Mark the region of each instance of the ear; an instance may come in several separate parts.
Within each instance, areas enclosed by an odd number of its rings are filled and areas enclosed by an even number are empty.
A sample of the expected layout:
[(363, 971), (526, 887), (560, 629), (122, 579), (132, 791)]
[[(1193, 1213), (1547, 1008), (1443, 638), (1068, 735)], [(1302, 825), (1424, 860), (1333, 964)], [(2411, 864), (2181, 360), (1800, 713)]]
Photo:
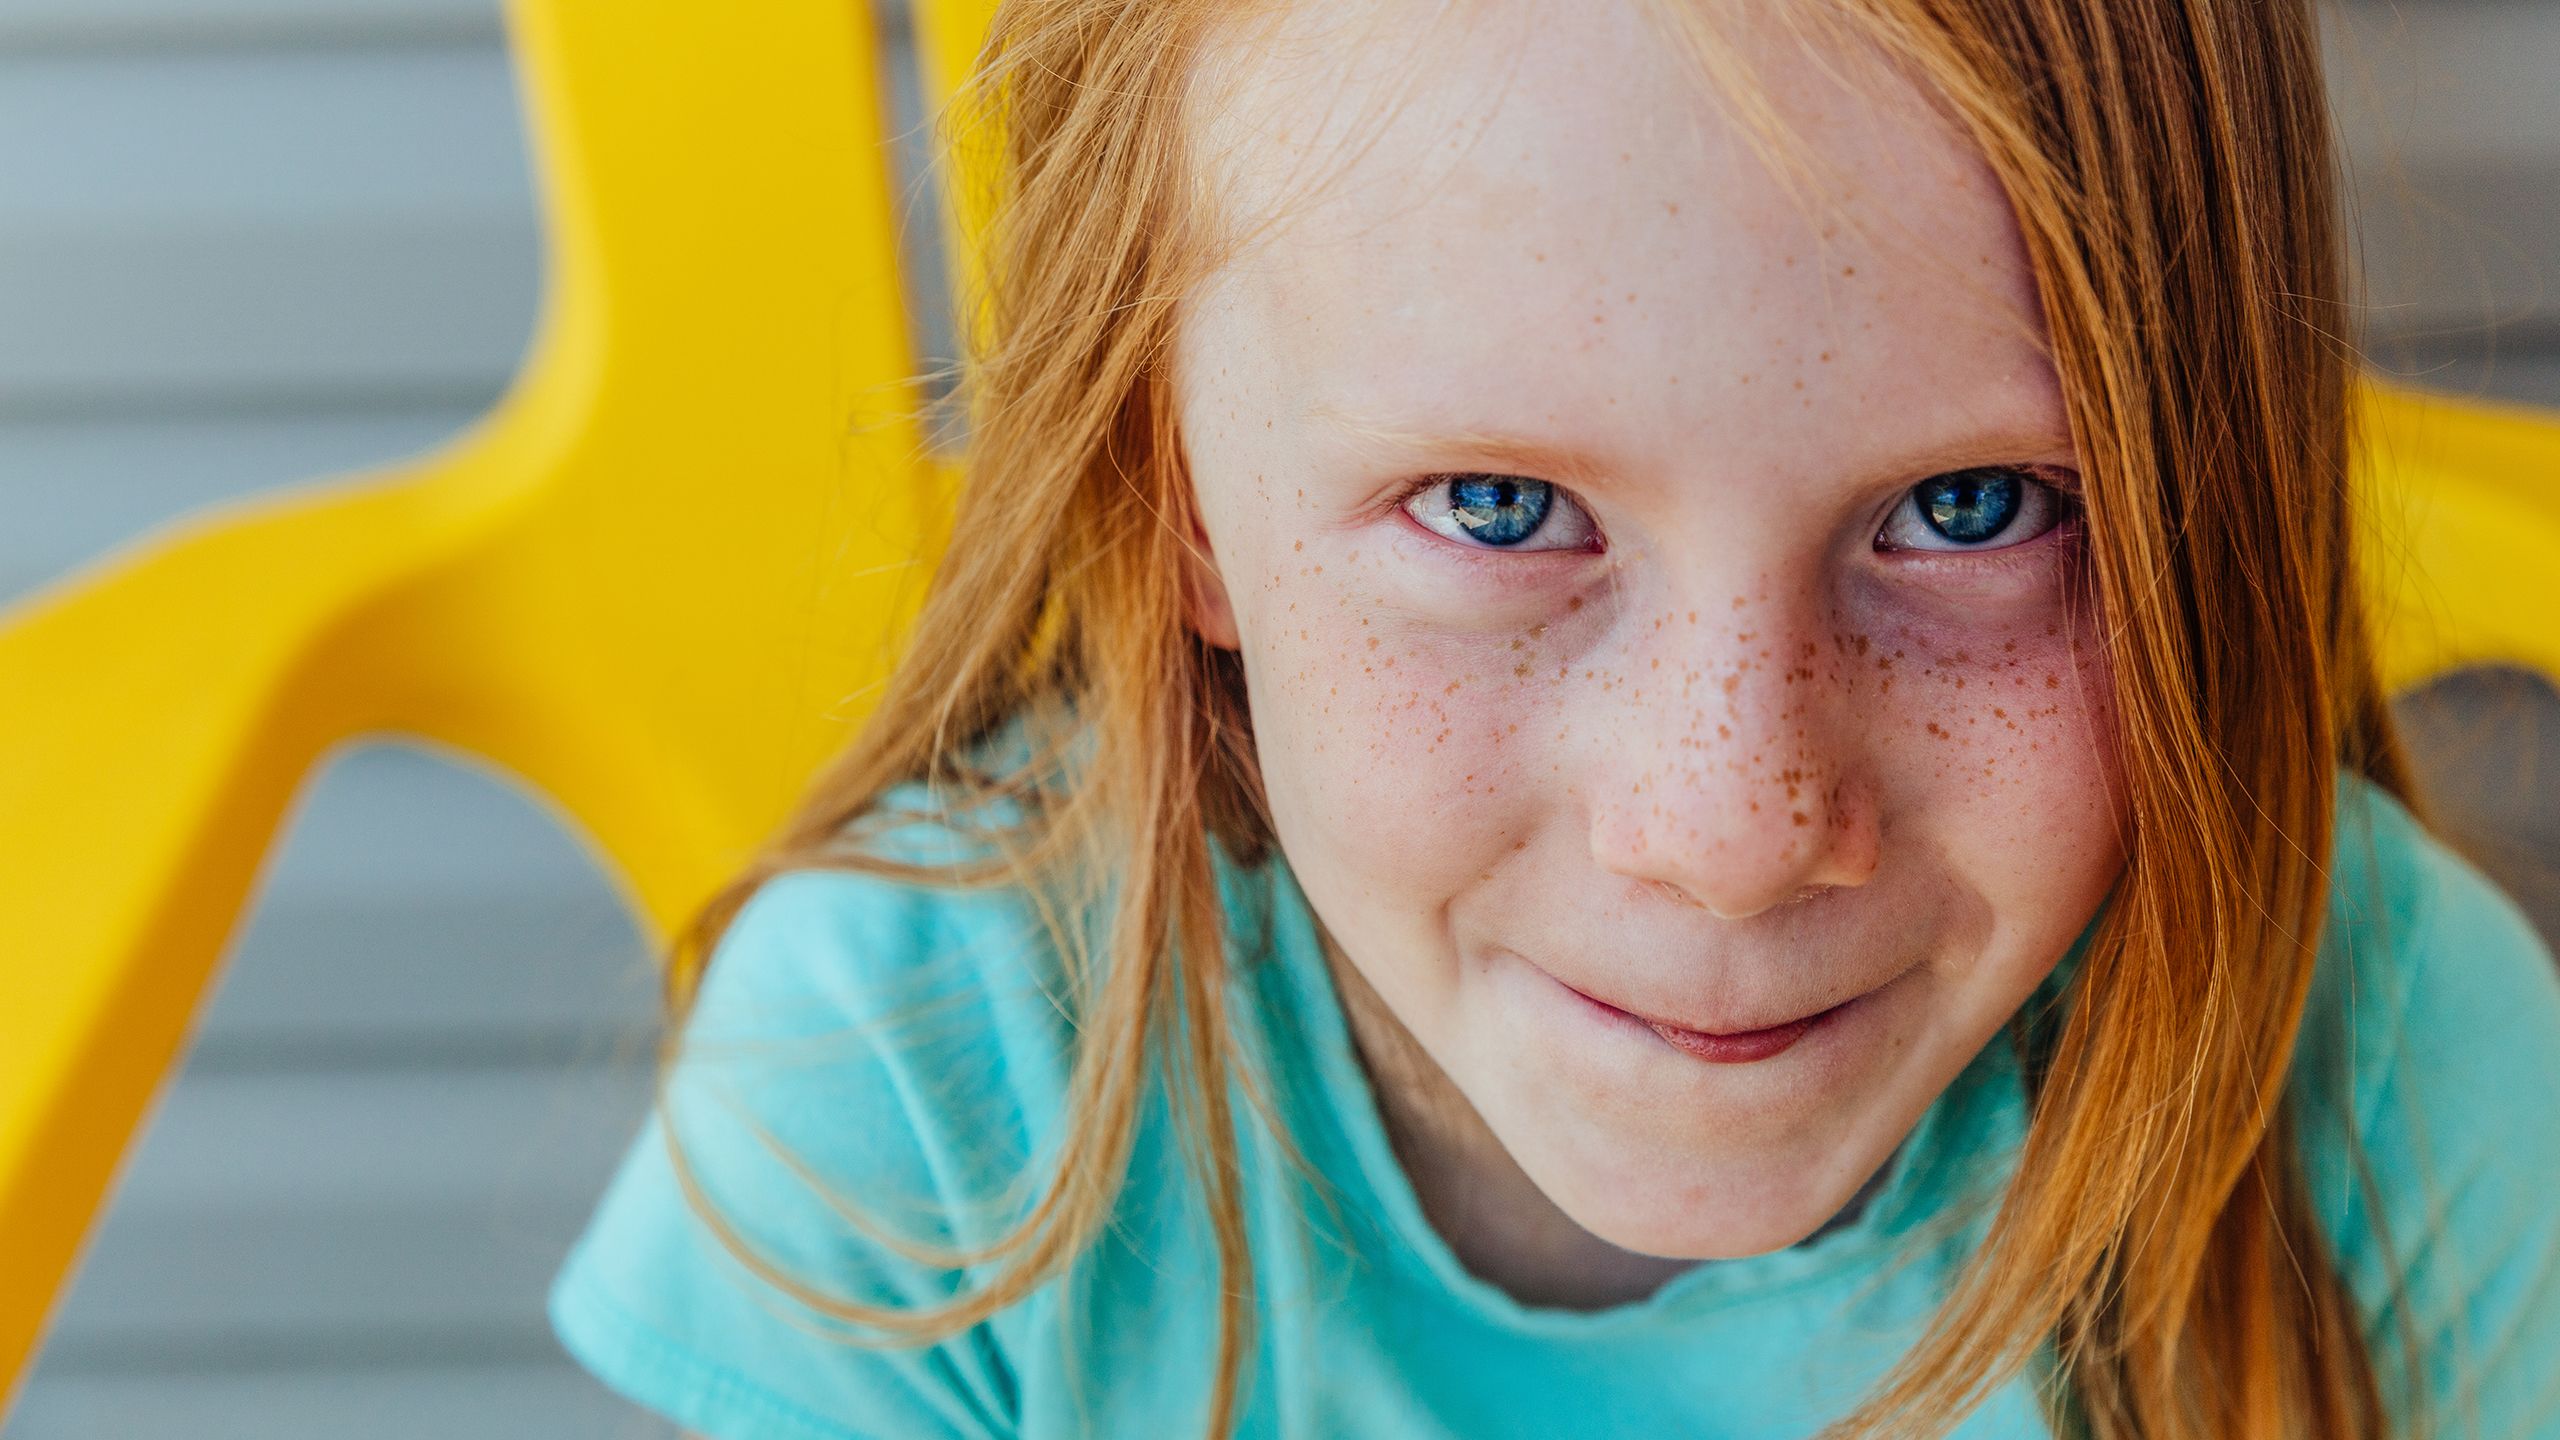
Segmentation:
[(1184, 559), (1186, 619), (1207, 644), (1223, 649), (1240, 650), (1241, 642), (1228, 595), (1211, 550), (1205, 530), (1195, 513), (1191, 523), (1190, 540), (1196, 554), (1187, 553)]

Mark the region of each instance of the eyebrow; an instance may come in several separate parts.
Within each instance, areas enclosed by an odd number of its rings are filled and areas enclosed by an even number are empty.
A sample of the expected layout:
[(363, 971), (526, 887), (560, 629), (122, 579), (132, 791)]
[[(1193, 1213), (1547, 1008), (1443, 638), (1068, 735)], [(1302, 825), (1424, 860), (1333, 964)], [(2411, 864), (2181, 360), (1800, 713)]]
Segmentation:
[(1577, 487), (1586, 487), (1622, 471), (1591, 454), (1523, 437), (1476, 429), (1419, 431), (1322, 403), (1310, 407), (1306, 414), (1381, 457), (1433, 457), (1444, 461), (1460, 457), (1510, 473), (1553, 479)]

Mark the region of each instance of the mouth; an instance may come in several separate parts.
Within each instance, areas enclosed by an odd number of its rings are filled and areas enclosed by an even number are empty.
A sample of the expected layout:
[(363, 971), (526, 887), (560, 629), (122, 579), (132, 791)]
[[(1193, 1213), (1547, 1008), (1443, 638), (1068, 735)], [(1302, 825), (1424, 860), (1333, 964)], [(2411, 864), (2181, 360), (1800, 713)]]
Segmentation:
[(1771, 1026), (1720, 1032), (1695, 1029), (1623, 1009), (1558, 980), (1559, 986), (1613, 1019), (1645, 1027), (1669, 1045), (1705, 1062), (1719, 1064), (1743, 1064), (1769, 1059), (1784, 1052), (1852, 1007), (1862, 996), (1854, 997), (1813, 1013)]

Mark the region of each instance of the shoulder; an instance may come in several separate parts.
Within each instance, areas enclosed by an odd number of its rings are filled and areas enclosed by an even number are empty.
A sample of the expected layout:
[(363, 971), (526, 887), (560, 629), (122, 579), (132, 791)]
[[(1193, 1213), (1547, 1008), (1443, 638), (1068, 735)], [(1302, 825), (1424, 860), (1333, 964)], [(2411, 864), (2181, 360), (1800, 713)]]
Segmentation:
[(2560, 976), (2551, 951), (2515, 902), (2385, 790), (2358, 775), (2342, 775), (2326, 931), (2306, 1021), (2344, 1027), (2351, 1037), (2354, 1116), (2369, 1126), (2395, 1100), (2481, 1098), (2478, 1086), (2501, 1077), (2529, 1082), (2560, 1077)]
[[(676, 1421), (725, 1438), (999, 1433), (1015, 1396), (1013, 1319), (981, 1322), (930, 1344), (878, 1345), (875, 1316), (938, 1308), (985, 1284), (993, 1269), (953, 1252), (997, 1239), (1017, 1221), (1063, 1112), (1071, 1039), (1055, 994), (1056, 958), (1026, 891), (1009, 883), (971, 888), (852, 869), (784, 870), (754, 890), (713, 945), (690, 1013), (662, 1065), (659, 1098), (551, 1288), (551, 1324), (571, 1353), (613, 1388)], [(885, 821), (862, 829), (861, 852), (932, 872), (990, 854), (983, 827), (951, 823), (913, 782), (883, 798)]]
[(2312, 1200), (2333, 1241), (2342, 1273), (2363, 1304), (2377, 1355), (2389, 1355), (2404, 1335), (2417, 1346), (2424, 1396), (2443, 1434), (2525, 1434), (2560, 1425), (2560, 1391), (2541, 1359), (2560, 1350), (2560, 1161), (2560, 975), (2549, 948), (2513, 900), (2377, 785), (2351, 774), (2341, 779), (2328, 920), (2292, 1079)]
[[(795, 1144), (818, 1171), (862, 1171), (876, 1187), (896, 1178), (927, 1184), (937, 1207), (958, 1214), (1011, 1182), (1053, 1130), (1071, 1062), (1071, 1033), (1058, 1000), (1064, 964), (1029, 892), (1017, 883), (972, 884), (815, 866), (784, 871), (765, 881), (739, 908), (714, 948), (673, 1058), (661, 1107), (676, 1123), (713, 1127), (718, 1105)], [(984, 860), (995, 852), (980, 830), (948, 820), (914, 781), (885, 796), (880, 810), (891, 819), (867, 833), (862, 851), (928, 872)]]

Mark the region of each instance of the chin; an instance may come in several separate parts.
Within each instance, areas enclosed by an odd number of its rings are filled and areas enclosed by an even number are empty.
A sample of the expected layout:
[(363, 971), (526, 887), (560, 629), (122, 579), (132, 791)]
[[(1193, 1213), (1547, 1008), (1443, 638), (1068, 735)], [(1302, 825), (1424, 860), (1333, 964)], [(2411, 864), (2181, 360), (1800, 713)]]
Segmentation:
[(1729, 1260), (1764, 1255), (1799, 1243), (1819, 1230), (1834, 1211), (1815, 1208), (1800, 1214), (1737, 1213), (1729, 1216), (1673, 1215), (1610, 1215), (1574, 1218), (1596, 1236), (1621, 1249), (1658, 1258), (1688, 1260)]
[(1816, 1233), (1856, 1195), (1865, 1171), (1841, 1184), (1819, 1184), (1811, 1177), (1832, 1167), (1799, 1161), (1754, 1180), (1739, 1179), (1727, 1168), (1717, 1166), (1711, 1179), (1682, 1181), (1670, 1176), (1625, 1177), (1565, 1196), (1549, 1191), (1551, 1200), (1582, 1228), (1622, 1250), (1665, 1259), (1706, 1260), (1746, 1258), (1792, 1247)]

